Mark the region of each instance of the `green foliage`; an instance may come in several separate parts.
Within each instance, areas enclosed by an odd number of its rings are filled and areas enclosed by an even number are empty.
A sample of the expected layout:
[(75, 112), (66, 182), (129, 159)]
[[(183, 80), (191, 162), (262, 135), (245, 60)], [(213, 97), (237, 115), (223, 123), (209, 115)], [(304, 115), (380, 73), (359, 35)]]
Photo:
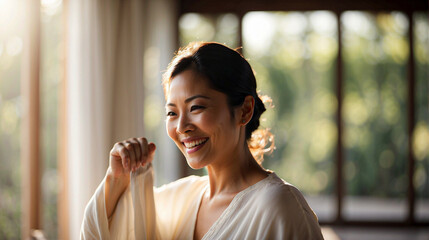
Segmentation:
[(414, 15), (414, 40), (415, 46), (414, 51), (416, 67), (416, 116), (416, 124), (413, 136), (413, 151), (416, 161), (416, 165), (414, 179), (414, 183), (416, 187), (418, 198), (424, 198), (429, 199), (429, 119), (429, 28), (428, 13), (418, 13)]
[[(333, 177), (334, 149), (337, 137), (334, 116), (337, 105), (337, 101), (334, 95), (333, 83), (335, 67), (336, 45), (336, 29), (325, 25), (318, 28), (318, 21), (325, 19), (326, 24), (335, 24), (335, 16), (327, 12), (310, 12), (308, 13), (273, 13), (261, 15), (252, 13), (245, 16), (243, 24), (244, 34), (244, 52), (254, 68), (262, 93), (267, 94), (273, 98), (275, 109), (268, 109), (266, 116), (267, 122), (263, 127), (270, 127), (275, 136), (276, 148), (272, 156), (267, 156), (264, 162), (265, 167), (276, 171), (278, 175), (295, 185), (307, 194), (332, 194), (334, 187)], [(268, 19), (263, 26), (258, 26), (258, 21), (251, 19), (255, 17), (264, 17)], [(258, 42), (253, 39), (258, 33), (271, 36)], [(260, 45), (267, 45), (263, 49), (257, 50)], [(270, 29), (266, 30), (265, 24), (270, 24)], [(301, 23), (296, 26), (291, 23)], [(253, 33), (258, 30), (262, 32)]]
[(57, 213), (58, 203), (57, 203), (59, 188), (59, 179), (57, 171), (58, 155), (58, 125), (60, 88), (63, 63), (61, 56), (63, 43), (63, 26), (61, 5), (48, 5), (42, 7), (42, 22), (41, 47), (42, 51), (41, 56), (41, 85), (40, 89), (41, 95), (41, 134), (42, 142), (41, 142), (43, 166), (43, 173), (41, 181), (42, 187), (42, 218), (43, 222), (42, 229), (47, 239), (58, 239), (58, 217)]
[(344, 173), (347, 180), (347, 190), (349, 195), (384, 197), (405, 198), (407, 186), (406, 180), (407, 170), (407, 143), (406, 118), (407, 114), (406, 105), (408, 43), (406, 37), (406, 19), (401, 13), (381, 14), (376, 15), (354, 12), (347, 12), (342, 15), (344, 47), (345, 92), (343, 114), (345, 125), (345, 136), (346, 158), (349, 169), (354, 169), (350, 175), (347, 169)]
[[(0, 167), (0, 239), (20, 239), (21, 208), (21, 204), (20, 153), (20, 132), (21, 110), (20, 85), (20, 68), (22, 44), (21, 34), (18, 29), (9, 28), (9, 33), (0, 31)], [(4, 22), (6, 15), (1, 15), (0, 18)]]

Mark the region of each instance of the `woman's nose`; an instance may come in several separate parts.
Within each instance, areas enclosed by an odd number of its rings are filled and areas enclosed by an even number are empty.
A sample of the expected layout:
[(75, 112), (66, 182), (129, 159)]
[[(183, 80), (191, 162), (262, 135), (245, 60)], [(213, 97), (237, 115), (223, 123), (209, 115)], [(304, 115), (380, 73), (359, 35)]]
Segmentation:
[(194, 125), (191, 122), (189, 118), (186, 114), (182, 114), (184, 115), (180, 116), (176, 130), (179, 134), (187, 133), (193, 130), (194, 129)]

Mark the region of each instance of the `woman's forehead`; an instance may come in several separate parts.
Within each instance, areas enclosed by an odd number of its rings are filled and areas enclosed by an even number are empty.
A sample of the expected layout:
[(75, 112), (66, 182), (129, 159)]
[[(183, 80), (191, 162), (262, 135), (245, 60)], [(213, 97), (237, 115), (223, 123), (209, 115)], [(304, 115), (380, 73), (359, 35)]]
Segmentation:
[(190, 102), (189, 99), (204, 99), (213, 102), (223, 103), (226, 102), (227, 98), (226, 94), (223, 93), (212, 88), (209, 83), (209, 80), (202, 75), (193, 73), (192, 71), (188, 72), (183, 71), (183, 74), (179, 74), (172, 79), (169, 86), (168, 86), (166, 99), (167, 105), (171, 104), (175, 104), (183, 102), (186, 103)]
[(191, 70), (185, 70), (184, 72), (180, 73), (170, 80), (167, 90), (167, 99), (172, 98), (183, 95), (194, 94), (198, 92), (199, 94), (211, 92), (213, 90), (209, 87), (209, 83), (207, 79), (199, 74), (197, 74)]

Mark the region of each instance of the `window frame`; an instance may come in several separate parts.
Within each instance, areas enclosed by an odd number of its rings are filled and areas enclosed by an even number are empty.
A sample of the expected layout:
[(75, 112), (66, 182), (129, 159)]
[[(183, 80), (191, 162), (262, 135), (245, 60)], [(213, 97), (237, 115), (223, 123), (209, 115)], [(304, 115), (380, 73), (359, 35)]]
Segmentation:
[[(429, 221), (417, 221), (415, 216), (416, 194), (413, 180), (415, 171), (415, 160), (411, 150), (412, 148), (412, 136), (415, 126), (416, 117), (415, 102), (416, 91), (415, 86), (414, 36), (413, 14), (418, 11), (428, 11), (428, 2), (423, 0), (410, 0), (412, 1), (398, 0), (390, 1), (380, 0), (361, 2), (350, 0), (334, 0), (321, 2), (316, 0), (296, 1), (266, 1), (262, 2), (257, 0), (239, 1), (241, 0), (180, 0), (179, 5), (178, 21), (183, 14), (189, 13), (208, 14), (215, 14), (234, 13), (239, 19), (239, 43), (242, 47), (242, 21), (245, 14), (251, 11), (305, 11), (326, 10), (334, 12), (337, 18), (337, 29), (338, 33), (337, 44), (338, 49), (337, 54), (335, 79), (333, 79), (335, 88), (334, 90), (338, 101), (338, 108), (335, 116), (338, 135), (335, 157), (335, 171), (336, 175), (335, 180), (336, 185), (335, 194), (335, 199), (336, 216), (333, 221), (321, 221), (321, 225), (338, 225), (388, 227), (409, 226), (429, 226)], [(343, 214), (345, 190), (345, 182), (343, 177), (345, 160), (343, 139), (344, 135), (344, 122), (342, 114), (342, 109), (344, 93), (344, 81), (342, 51), (341, 15), (346, 11), (368, 11), (376, 13), (381, 12), (399, 11), (406, 14), (409, 24), (408, 34), (409, 48), (409, 58), (407, 64), (407, 137), (408, 137), (407, 144), (408, 149), (407, 158), (408, 167), (407, 172), (407, 218), (401, 221), (394, 220), (390, 221), (380, 220), (349, 220), (344, 218)]]

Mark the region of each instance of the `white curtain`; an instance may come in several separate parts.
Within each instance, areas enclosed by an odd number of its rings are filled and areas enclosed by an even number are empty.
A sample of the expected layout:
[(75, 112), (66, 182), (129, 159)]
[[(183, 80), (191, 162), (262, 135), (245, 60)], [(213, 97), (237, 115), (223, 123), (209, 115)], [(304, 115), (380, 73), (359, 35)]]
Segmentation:
[(149, 0), (146, 5), (148, 10), (145, 15), (145, 33), (144, 70), (145, 100), (146, 120), (145, 124), (146, 128), (145, 135), (148, 135), (149, 140), (157, 144), (157, 150), (154, 161), (155, 175), (155, 184), (159, 186), (177, 179), (181, 176), (183, 167), (187, 163), (177, 157), (182, 154), (181, 153), (167, 135), (165, 127), (165, 101), (163, 91), (161, 84), (162, 73), (166, 70), (167, 66), (177, 49), (177, 42), (178, 36), (176, 36), (178, 24), (176, 18), (177, 9), (176, 0)]
[[(171, 26), (176, 26), (174, 15), (175, 11), (169, 0), (158, 1), (154, 0), (107, 1), (101, 0), (71, 0), (69, 4), (68, 13), (67, 50), (67, 110), (67, 144), (69, 213), (69, 225), (70, 239), (79, 239), (79, 231), (85, 206), (104, 176), (108, 166), (109, 152), (115, 142), (132, 137), (144, 136), (144, 123), (143, 119), (144, 103), (144, 75), (154, 76), (152, 80), (160, 82), (156, 89), (161, 95), (160, 73), (167, 64), (171, 57), (175, 47), (176, 31), (171, 31)], [(157, 49), (158, 53), (157, 58), (144, 60), (154, 62), (150, 64), (143, 62), (146, 49)], [(144, 72), (143, 65), (153, 65), (157, 67)], [(152, 23), (160, 27), (155, 29), (148, 25)], [(163, 148), (170, 152), (171, 145), (167, 145)], [(164, 129), (160, 135), (165, 135)], [(157, 10), (159, 14), (152, 13)], [(178, 175), (173, 173), (173, 178)]]

